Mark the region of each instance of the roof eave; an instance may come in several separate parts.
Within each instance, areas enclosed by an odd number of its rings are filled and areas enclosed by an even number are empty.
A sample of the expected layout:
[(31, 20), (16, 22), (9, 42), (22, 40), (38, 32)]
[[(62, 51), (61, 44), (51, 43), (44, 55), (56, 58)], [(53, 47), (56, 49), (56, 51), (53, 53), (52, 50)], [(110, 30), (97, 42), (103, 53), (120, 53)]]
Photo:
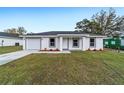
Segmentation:
[(56, 36), (89, 36), (89, 34), (59, 34)]
[(90, 35), (87, 37), (97, 37), (102, 38), (106, 38), (108, 36), (96, 35)]

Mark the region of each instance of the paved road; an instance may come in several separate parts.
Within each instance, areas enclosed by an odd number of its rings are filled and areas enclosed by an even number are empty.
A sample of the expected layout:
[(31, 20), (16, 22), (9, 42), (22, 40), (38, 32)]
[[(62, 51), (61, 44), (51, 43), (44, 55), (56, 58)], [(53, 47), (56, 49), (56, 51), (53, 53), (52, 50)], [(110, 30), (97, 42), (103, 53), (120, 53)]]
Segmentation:
[(0, 55), (0, 65), (2, 65), (12, 61), (20, 58), (28, 55), (36, 52), (37, 51), (18, 51), (16, 52), (8, 53)]

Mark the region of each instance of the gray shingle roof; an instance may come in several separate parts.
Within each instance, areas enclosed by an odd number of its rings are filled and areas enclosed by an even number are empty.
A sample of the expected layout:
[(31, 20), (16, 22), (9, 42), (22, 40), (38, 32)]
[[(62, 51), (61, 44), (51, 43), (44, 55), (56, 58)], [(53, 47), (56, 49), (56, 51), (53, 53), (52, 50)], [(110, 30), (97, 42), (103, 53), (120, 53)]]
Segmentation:
[(51, 32), (47, 32), (37, 33), (29, 33), (26, 35), (51, 35), (64, 34), (87, 34), (83, 32), (70, 31), (49, 31)]
[(0, 32), (0, 37), (19, 37), (19, 35), (17, 34), (8, 33), (4, 32)]

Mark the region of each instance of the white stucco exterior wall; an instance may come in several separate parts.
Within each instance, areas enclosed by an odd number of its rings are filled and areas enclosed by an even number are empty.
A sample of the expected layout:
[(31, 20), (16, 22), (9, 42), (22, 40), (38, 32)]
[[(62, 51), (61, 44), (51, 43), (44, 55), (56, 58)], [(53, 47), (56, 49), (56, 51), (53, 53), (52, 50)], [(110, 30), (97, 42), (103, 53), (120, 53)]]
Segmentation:
[(85, 51), (87, 48), (87, 41), (86, 37), (82, 37), (82, 51)]
[(56, 37), (55, 39), (56, 45), (56, 49), (59, 49), (60, 47), (60, 42), (59, 41), (60, 39)]
[(103, 38), (96, 38), (96, 49), (98, 50), (103, 49)]
[(79, 38), (79, 47), (73, 47), (73, 38), (69, 38), (69, 50), (82, 50), (82, 40), (83, 39)]
[(50, 47), (49, 45), (50, 41), (49, 43), (50, 38), (46, 37), (43, 37), (41, 41), (41, 49), (44, 50), (45, 48), (50, 49), (56, 49), (60, 47), (58, 43), (59, 43), (59, 38), (55, 38), (55, 47)]
[(0, 46), (2, 46), (2, 40), (4, 40), (3, 45), (4, 46), (15, 46), (15, 43), (20, 43), (18, 44), (23, 45), (23, 40), (19, 38), (15, 38), (7, 37), (0, 37)]
[(49, 38), (42, 38), (41, 42), (42, 40), (41, 44), (42, 46), (42, 50), (46, 48), (48, 49), (49, 44), (48, 46), (49, 39), (48, 41)]
[[(36, 37), (40, 39), (38, 42), (41, 44), (40, 49), (42, 50), (46, 49), (45, 48), (49, 50), (50, 49), (54, 49), (52, 50), (57, 49), (58, 49), (62, 51), (63, 50), (67, 50), (65, 49), (70, 50), (78, 50), (85, 51), (89, 49), (91, 50), (98, 49), (96, 50), (103, 49), (103, 38), (99, 37), (87, 37), (83, 36), (85, 37), (79, 37), (79, 47), (73, 47), (73, 37)], [(55, 47), (50, 47), (49, 45), (50, 41), (49, 43), (50, 38), (55, 38), (55, 45), (56, 43)], [(40, 44), (35, 45), (37, 44), (30, 45), (25, 45), (26, 44), (28, 40), (27, 41), (28, 38), (25, 39), (27, 40), (23, 39), (23, 46), (24, 46), (23, 49), (25, 49), (25, 46), (27, 47), (28, 46), (36, 46), (36, 47)], [(90, 47), (90, 38), (95, 38), (95, 45), (96, 43), (95, 47)], [(34, 37), (29, 37), (33, 39)], [(33, 40), (31, 41), (34, 42)]]
[[(79, 45), (80, 47), (78, 48), (73, 48), (73, 39), (69, 39), (69, 43), (67, 38), (60, 37), (56, 38), (58, 37), (55, 38), (56, 46), (54, 47), (49, 47), (49, 39), (51, 38), (42, 38), (42, 49), (46, 48), (49, 49), (58, 49), (56, 48), (61, 49), (69, 48), (67, 49), (71, 50), (81, 50), (81, 43), (80, 39), (79, 41)], [(68, 45), (67, 46), (67, 44), (68, 44)]]
[(54, 49), (59, 49), (60, 47), (60, 38), (56, 37), (55, 39), (55, 43), (56, 45)]
[(26, 40), (26, 39), (27, 38), (23, 37), (23, 50), (26, 50), (26, 44), (25, 46)]
[(96, 50), (103, 49), (103, 38), (99, 38), (99, 37), (94, 38), (95, 40), (95, 45), (96, 43), (95, 47), (90, 47), (90, 38), (93, 38), (91, 37), (83, 37), (83, 51), (90, 49), (91, 50), (98, 49)]
[(59, 47), (60, 51), (63, 51), (63, 37), (60, 37), (60, 49)]
[(83, 37), (83, 51), (85, 51), (89, 49), (90, 47), (90, 38), (88, 37)]
[(68, 49), (69, 45), (69, 41), (68, 43), (69, 39), (67, 38), (63, 38), (63, 46), (62, 44), (63, 48), (64, 49), (66, 49), (64, 50)]

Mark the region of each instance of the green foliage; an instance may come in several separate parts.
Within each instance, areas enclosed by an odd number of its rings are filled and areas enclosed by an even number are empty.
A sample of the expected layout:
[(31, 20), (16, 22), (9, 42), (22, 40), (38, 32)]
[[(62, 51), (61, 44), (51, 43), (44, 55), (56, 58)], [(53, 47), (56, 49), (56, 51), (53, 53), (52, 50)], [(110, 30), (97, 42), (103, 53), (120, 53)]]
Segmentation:
[(10, 33), (17, 34), (17, 29), (16, 28), (12, 28), (10, 29), (5, 29), (4, 32)]
[(17, 32), (21, 35), (25, 34), (27, 32), (24, 27), (18, 27)]
[(106, 35), (108, 36), (119, 35), (122, 33), (116, 31), (122, 31), (122, 28), (124, 28), (124, 18), (122, 15), (121, 17), (117, 16), (115, 10), (112, 8), (110, 8), (109, 11), (106, 11), (102, 10), (94, 15), (93, 15), (91, 19), (87, 20), (89, 19), (85, 19), (81, 21), (76, 23), (76, 28), (75, 26), (76, 31), (83, 31), (89, 33), (87, 32), (92, 33)]
[(23, 35), (24, 34), (27, 32), (24, 27), (19, 27), (17, 28), (5, 29), (4, 32), (10, 33)]

